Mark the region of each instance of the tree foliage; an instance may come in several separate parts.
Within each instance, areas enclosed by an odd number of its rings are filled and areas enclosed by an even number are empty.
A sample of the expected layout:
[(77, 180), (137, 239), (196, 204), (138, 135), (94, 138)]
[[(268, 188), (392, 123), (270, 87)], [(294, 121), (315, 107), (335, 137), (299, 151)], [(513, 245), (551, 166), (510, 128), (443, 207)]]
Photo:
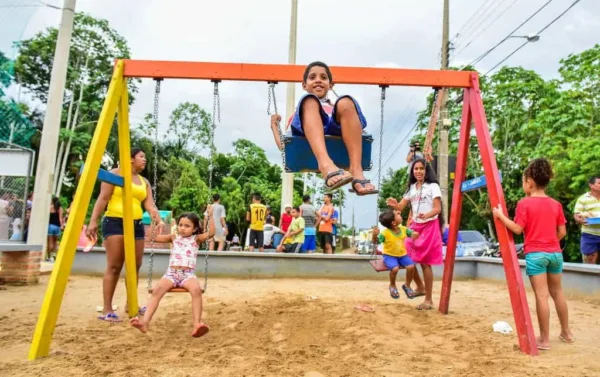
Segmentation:
[[(522, 172), (531, 159), (544, 156), (552, 162), (555, 176), (547, 192), (562, 203), (568, 220), (567, 255), (571, 260), (579, 260), (579, 229), (572, 219), (572, 210), (576, 199), (587, 190), (587, 179), (600, 171), (600, 151), (598, 142), (600, 133), (600, 44), (590, 49), (561, 60), (559, 79), (544, 80), (538, 73), (519, 67), (504, 67), (489, 77), (482, 77), (480, 82), (483, 100), (498, 167), (502, 174), (504, 191), (509, 211), (512, 215), (517, 202), (524, 196), (521, 186)], [(461, 228), (485, 230), (492, 219), (488, 196), (485, 190), (478, 190), (464, 195)], [(461, 94), (459, 90), (450, 90), (448, 108), (451, 121), (449, 150), (451, 155), (455, 155), (457, 150), (462, 107), (458, 99)], [(400, 197), (406, 186), (406, 167), (388, 174), (382, 186), (383, 197), (391, 196)], [(479, 149), (476, 138), (472, 135), (468, 159), (467, 179), (483, 175)], [(418, 138), (424, 139), (433, 99), (433, 94), (427, 98), (427, 108), (419, 114)]]

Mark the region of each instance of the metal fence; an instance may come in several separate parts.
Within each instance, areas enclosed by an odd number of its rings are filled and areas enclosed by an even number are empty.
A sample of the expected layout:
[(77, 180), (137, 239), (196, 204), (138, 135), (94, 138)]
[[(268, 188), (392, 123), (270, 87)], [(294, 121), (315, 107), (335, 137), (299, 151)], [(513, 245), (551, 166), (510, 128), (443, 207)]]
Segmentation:
[(34, 160), (34, 151), (18, 145), (3, 141), (0, 139), (0, 242), (11, 241), (24, 241), (27, 230), (31, 205), (29, 190), (33, 160)]

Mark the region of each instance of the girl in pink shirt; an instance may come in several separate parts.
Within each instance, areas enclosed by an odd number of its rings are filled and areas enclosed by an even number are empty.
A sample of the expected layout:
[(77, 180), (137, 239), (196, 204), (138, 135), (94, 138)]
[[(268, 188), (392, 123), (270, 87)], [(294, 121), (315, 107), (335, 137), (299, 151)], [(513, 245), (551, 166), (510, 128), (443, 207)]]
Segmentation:
[(526, 197), (518, 202), (515, 212), (515, 220), (511, 220), (504, 214), (500, 205), (493, 209), (493, 215), (498, 219), (509, 229), (516, 234), (524, 233), (524, 250), (526, 261), (526, 272), (530, 279), (536, 298), (536, 308), (540, 331), (540, 335), (537, 339), (537, 345), (539, 350), (550, 350), (549, 323), (550, 311), (548, 301), (549, 296), (553, 298), (561, 326), (561, 332), (559, 337), (563, 342), (571, 343), (575, 340), (568, 326), (568, 308), (561, 284), (563, 264), (563, 258), (560, 246), (560, 240), (566, 235), (565, 218), (561, 204), (554, 199), (546, 195), (545, 190), (553, 176), (552, 168), (549, 161), (543, 158), (533, 159), (524, 172), (522, 183)]
[(191, 213), (181, 214), (177, 220), (177, 234), (157, 235), (154, 240), (159, 243), (173, 243), (169, 262), (169, 266), (165, 274), (156, 285), (148, 302), (146, 312), (142, 318), (135, 317), (130, 320), (130, 324), (144, 333), (148, 331), (149, 324), (163, 296), (172, 288), (182, 287), (190, 293), (192, 301), (193, 329), (191, 335), (196, 338), (205, 335), (209, 330), (208, 326), (201, 321), (202, 307), (202, 289), (195, 275), (196, 260), (199, 246), (215, 234), (214, 221), (210, 221), (212, 214), (212, 207), (207, 208), (209, 231), (203, 234), (198, 215)]

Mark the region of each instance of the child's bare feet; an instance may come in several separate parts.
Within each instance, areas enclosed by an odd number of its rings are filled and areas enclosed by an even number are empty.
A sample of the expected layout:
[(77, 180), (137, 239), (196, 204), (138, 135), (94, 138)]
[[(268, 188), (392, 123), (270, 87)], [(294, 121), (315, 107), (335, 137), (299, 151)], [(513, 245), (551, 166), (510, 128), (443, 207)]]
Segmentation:
[(192, 337), (193, 337), (197, 338), (202, 336), (209, 332), (209, 328), (206, 324), (202, 323), (198, 323), (193, 326)]
[(137, 317), (133, 317), (130, 321), (130, 325), (141, 331), (142, 333), (146, 333), (148, 330), (148, 329), (147, 325), (140, 321), (141, 320)]

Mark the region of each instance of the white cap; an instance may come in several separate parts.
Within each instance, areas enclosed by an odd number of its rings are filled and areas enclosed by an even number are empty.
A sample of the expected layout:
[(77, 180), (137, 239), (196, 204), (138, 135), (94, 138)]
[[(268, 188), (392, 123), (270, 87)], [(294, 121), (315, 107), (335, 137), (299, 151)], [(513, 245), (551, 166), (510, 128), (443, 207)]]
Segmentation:
[(283, 207), (286, 208), (293, 208), (291, 204), (287, 204)]

